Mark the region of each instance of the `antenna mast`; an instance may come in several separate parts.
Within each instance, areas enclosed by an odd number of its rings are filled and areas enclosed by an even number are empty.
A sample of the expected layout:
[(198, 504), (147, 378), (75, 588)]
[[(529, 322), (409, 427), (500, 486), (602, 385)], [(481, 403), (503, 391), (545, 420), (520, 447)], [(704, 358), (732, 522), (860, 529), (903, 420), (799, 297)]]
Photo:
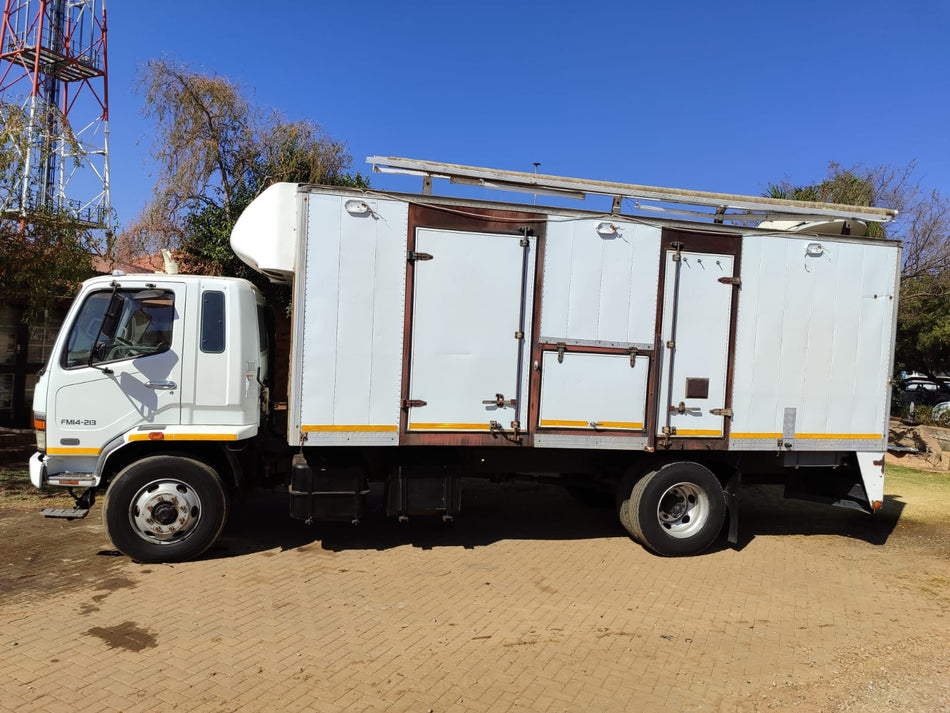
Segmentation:
[(10, 153), (9, 165), (0, 164), (0, 216), (17, 218), (25, 225), (38, 213), (54, 213), (85, 229), (110, 228), (112, 219), (109, 176), (108, 97), (105, 0), (5, 0), (0, 35), (0, 132), (4, 151)]

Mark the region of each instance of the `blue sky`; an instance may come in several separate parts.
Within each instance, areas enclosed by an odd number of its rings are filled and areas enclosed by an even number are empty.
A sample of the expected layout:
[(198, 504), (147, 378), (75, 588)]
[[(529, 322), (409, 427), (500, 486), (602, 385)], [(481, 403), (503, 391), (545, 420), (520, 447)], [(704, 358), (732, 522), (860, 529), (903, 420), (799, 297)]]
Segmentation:
[[(257, 105), (279, 110), (290, 119), (311, 118), (349, 146), (355, 170), (366, 173), (365, 156), (377, 154), (530, 171), (538, 160), (541, 173), (731, 193), (761, 194), (767, 182), (787, 178), (801, 184), (823, 178), (828, 162), (901, 165), (916, 159), (920, 183), (950, 196), (950, 1), (800, 1), (796, 3), (736, 2), (495, 2), (257, 2), (206, 0), (181, 5), (108, 2), (111, 156), (114, 204), (121, 224), (130, 223), (147, 199), (155, 179), (149, 152), (153, 127), (143, 119), (134, 77), (147, 59), (166, 56), (237, 81)], [(375, 175), (373, 187), (416, 191), (419, 179)]]

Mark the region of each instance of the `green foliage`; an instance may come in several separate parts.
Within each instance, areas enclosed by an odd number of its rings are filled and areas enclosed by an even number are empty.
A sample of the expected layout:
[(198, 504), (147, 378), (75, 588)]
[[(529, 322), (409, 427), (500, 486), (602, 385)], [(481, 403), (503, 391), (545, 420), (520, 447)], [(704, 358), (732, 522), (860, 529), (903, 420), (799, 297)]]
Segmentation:
[(904, 281), (899, 308), (897, 340), (895, 355), (896, 366), (899, 370), (923, 372), (935, 380), (939, 374), (950, 374), (950, 270), (937, 275), (923, 275)]
[[(836, 163), (830, 163), (829, 168), (829, 175), (823, 180), (812, 185), (796, 186), (785, 180), (775, 184), (768, 184), (766, 194), (768, 198), (826, 203), (854, 206), (877, 206), (877, 190), (874, 174), (871, 170), (859, 167), (845, 169)], [(884, 237), (883, 225), (877, 223), (869, 223), (865, 235), (872, 237)]]
[(31, 217), (32, 222), (21, 230), (19, 222), (11, 220), (0, 221), (0, 292), (6, 302), (19, 302), (28, 306), (28, 316), (32, 318), (50, 308), (58, 300), (73, 294), (81, 281), (92, 276), (91, 236), (71, 224), (70, 218), (52, 213), (38, 213)]
[(153, 151), (160, 168), (155, 198), (173, 215), (186, 206), (189, 201), (199, 197), (222, 207), (232, 216), (232, 197), (246, 164), (252, 117), (251, 107), (234, 83), (224, 77), (203, 75), (192, 71), (186, 66), (166, 60), (149, 61), (139, 82), (145, 96), (144, 115), (156, 121), (156, 133)]
[(351, 159), (344, 144), (329, 138), (317, 124), (306, 120), (287, 122), (276, 113), (265, 116), (242, 95), (238, 86), (225, 77), (204, 75), (178, 63), (162, 60), (147, 63), (140, 82), (146, 101), (145, 115), (156, 120), (155, 156), (161, 167), (153, 201), (120, 239), (124, 246), (138, 249), (177, 248), (176, 257), (182, 272), (245, 277), (272, 295), (274, 291), (269, 282), (242, 263), (229, 248), (230, 232), (241, 212), (256, 195), (274, 182), (315, 183), (367, 188), (368, 180), (359, 174), (347, 174)]
[(786, 180), (767, 187), (767, 195), (776, 198), (806, 200), (868, 206), (877, 205), (899, 210), (898, 218), (886, 224), (870, 223), (865, 235), (900, 240), (903, 244), (900, 295), (895, 361), (897, 369), (924, 373), (935, 379), (940, 374), (950, 374), (950, 203), (936, 191), (924, 190), (914, 178), (915, 164), (911, 162), (902, 167), (854, 167), (844, 170), (839, 164), (831, 163), (826, 178), (812, 185), (796, 186)]
[[(18, 188), (17, 183), (23, 173), (27, 134), (28, 117), (25, 112), (18, 106), (6, 103), (0, 103), (0, 167), (0, 189), (5, 199)], [(8, 200), (4, 200), (5, 206), (16, 205)]]

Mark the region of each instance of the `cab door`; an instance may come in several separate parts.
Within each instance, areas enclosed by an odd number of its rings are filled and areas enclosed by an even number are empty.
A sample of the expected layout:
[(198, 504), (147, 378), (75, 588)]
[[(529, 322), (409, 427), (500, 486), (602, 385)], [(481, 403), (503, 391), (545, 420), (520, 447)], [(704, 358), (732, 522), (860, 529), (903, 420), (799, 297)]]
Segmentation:
[[(120, 286), (94, 288), (85, 294), (67, 327), (48, 368), (47, 454), (51, 456), (95, 456), (111, 441), (139, 425), (173, 425), (181, 422), (181, 389), (183, 342), (183, 320), (186, 298), (184, 284), (167, 282), (159, 288), (139, 281), (124, 281)], [(102, 334), (103, 319), (111, 304), (114, 309), (114, 334)]]

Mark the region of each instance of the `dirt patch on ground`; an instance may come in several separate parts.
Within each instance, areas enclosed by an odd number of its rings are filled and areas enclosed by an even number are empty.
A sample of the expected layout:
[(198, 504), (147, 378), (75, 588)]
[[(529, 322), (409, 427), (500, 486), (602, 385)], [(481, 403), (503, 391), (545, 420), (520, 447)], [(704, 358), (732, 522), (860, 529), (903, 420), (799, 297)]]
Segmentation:
[(10, 710), (72, 710), (80, 697), (86, 707), (130, 711), (169, 707), (184, 710), (589, 711), (895, 711), (925, 713), (950, 709), (950, 475), (895, 469), (887, 477), (885, 510), (876, 517), (783, 499), (779, 488), (755, 487), (742, 492), (739, 548), (721, 543), (699, 558), (663, 559), (649, 554), (625, 537), (610, 511), (578, 504), (560, 488), (530, 484), (499, 486), (466, 483), (462, 513), (453, 525), (419, 519), (401, 527), (372, 512), (361, 525), (305, 526), (288, 518), (285, 492), (261, 493), (237, 508), (220, 542), (201, 562), (140, 566), (113, 552), (99, 521), (99, 506), (82, 522), (47, 521), (23, 504), (0, 508), (0, 691)]

